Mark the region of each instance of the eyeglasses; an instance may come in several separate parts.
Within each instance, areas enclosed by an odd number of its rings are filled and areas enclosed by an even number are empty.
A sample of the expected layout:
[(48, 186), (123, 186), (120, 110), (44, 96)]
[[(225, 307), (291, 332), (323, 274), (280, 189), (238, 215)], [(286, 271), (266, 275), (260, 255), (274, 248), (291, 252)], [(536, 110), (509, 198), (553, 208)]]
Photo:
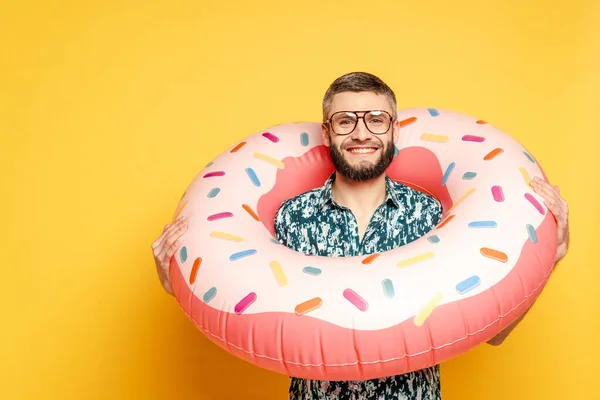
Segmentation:
[[(388, 112), (381, 110), (371, 110), (369, 111), (340, 111), (333, 114), (330, 118), (328, 122), (335, 134), (342, 135), (350, 135), (355, 129), (360, 118), (364, 120), (365, 125), (370, 132), (374, 134), (379, 135), (387, 133), (392, 124), (393, 118)], [(358, 113), (364, 113), (364, 116), (358, 116)]]

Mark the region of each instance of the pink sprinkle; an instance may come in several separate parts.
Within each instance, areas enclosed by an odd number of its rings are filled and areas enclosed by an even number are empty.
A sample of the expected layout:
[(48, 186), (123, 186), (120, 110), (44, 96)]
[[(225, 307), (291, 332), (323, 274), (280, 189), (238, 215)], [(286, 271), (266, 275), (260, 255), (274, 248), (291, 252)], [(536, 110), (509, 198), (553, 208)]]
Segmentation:
[(499, 186), (493, 186), (491, 190), (492, 190), (493, 197), (496, 202), (503, 202), (504, 200), (504, 196), (502, 188)]
[(279, 141), (279, 138), (276, 136), (268, 132), (266, 132), (261, 135), (263, 136), (271, 141), (275, 143)]
[(223, 213), (219, 213), (211, 215), (208, 217), (207, 218), (208, 221), (212, 221), (224, 218), (232, 217), (233, 215), (232, 213), (228, 212), (221, 212)]
[(343, 293), (344, 297), (361, 311), (365, 312), (368, 308), (368, 303), (354, 291), (351, 289), (346, 289)]
[(203, 176), (205, 178), (217, 176), (224, 176), (225, 174), (225, 172), (223, 171), (216, 171), (208, 173)]
[(538, 201), (538, 200), (533, 197), (530, 193), (526, 193), (525, 196), (538, 211), (543, 215), (545, 214), (545, 212), (542, 206)]
[(239, 315), (240, 314), (244, 312), (251, 304), (255, 302), (257, 297), (256, 293), (252, 292), (246, 296), (239, 302), (236, 305), (234, 309), (235, 313)]
[(462, 137), (463, 142), (464, 141), (478, 142), (482, 142), (485, 141), (485, 138), (480, 136), (468, 135), (466, 135)]

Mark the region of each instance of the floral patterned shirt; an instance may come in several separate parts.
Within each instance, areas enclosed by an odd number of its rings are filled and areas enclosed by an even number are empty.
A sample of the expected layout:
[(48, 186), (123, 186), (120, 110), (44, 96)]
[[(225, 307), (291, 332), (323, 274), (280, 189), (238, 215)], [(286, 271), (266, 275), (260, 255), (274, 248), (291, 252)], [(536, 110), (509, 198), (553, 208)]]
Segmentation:
[[(336, 257), (366, 255), (391, 250), (415, 240), (432, 230), (441, 218), (441, 205), (435, 198), (392, 180), (386, 176), (386, 199), (375, 211), (361, 241), (359, 237), (358, 224), (351, 210), (336, 203), (332, 195), (332, 185), (335, 180), (334, 172), (324, 185), (283, 202), (275, 217), (275, 228), (277, 240), (288, 247), (305, 254)], [(363, 381), (327, 381), (300, 379), (292, 377), (289, 390), (289, 400), (365, 400), (369, 399), (384, 400), (440, 400), (440, 375), (439, 364), (433, 367), (401, 375)]]

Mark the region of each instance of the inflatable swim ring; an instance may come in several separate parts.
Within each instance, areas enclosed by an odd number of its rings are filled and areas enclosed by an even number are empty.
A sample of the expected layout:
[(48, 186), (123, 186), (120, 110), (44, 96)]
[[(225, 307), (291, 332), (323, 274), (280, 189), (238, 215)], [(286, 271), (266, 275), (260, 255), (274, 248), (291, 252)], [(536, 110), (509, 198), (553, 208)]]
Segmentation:
[(451, 111), (427, 108), (399, 109), (400, 131), (396, 155), (387, 173), (392, 179), (435, 196), (443, 206), (443, 218), (436, 228), (411, 244), (387, 252), (361, 257), (308, 257), (275, 241), (274, 216), (282, 201), (321, 185), (334, 170), (326, 147), (321, 142), (320, 123), (283, 124), (247, 137), (217, 157), (191, 182), (173, 216), (188, 215), (189, 229), (182, 238), (182, 247), (171, 259), (171, 277), (177, 301), (194, 324), (213, 342), (234, 355), (262, 368), (295, 377), (332, 380), (362, 380), (404, 373), (441, 363), (485, 342), (520, 316), (541, 292), (551, 271), (557, 244), (556, 223), (528, 182), (533, 175), (546, 178), (537, 161), (517, 141), (488, 123)]

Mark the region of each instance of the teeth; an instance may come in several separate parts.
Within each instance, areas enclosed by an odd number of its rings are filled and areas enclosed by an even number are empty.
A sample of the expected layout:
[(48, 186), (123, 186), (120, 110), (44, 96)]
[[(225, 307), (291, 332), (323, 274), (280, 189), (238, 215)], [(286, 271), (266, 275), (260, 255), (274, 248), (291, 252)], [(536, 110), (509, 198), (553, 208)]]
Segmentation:
[(357, 153), (362, 154), (367, 153), (371, 153), (375, 151), (375, 149), (371, 148), (361, 148), (359, 149), (354, 149), (348, 150), (352, 153)]

